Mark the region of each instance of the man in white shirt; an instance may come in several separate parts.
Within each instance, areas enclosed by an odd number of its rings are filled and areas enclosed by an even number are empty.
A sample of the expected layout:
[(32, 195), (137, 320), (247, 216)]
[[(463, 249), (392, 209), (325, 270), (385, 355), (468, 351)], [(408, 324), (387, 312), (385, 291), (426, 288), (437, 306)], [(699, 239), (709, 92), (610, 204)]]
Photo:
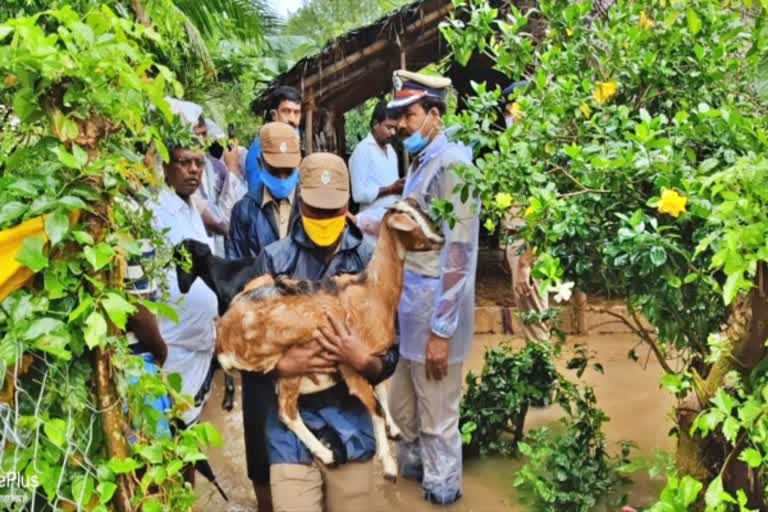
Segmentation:
[[(218, 314), (217, 296), (200, 280), (196, 280), (187, 294), (182, 294), (178, 288), (175, 266), (172, 266), (167, 275), (171, 302), (178, 315), (178, 323), (162, 318), (158, 319), (160, 333), (168, 348), (166, 361), (163, 367), (166, 374), (177, 373), (182, 376), (182, 393), (190, 395), (196, 400), (194, 406), (183, 414), (183, 419), (188, 426), (198, 421), (208, 391), (215, 336), (214, 322)], [(170, 161), (164, 165), (165, 182), (169, 186), (161, 191), (156, 203), (150, 205), (153, 215), (153, 227), (160, 233), (164, 233), (168, 246), (174, 246), (185, 239), (192, 239), (208, 244), (213, 251), (213, 241), (207, 233), (200, 214), (191, 202), (191, 196), (199, 188), (206, 163), (206, 157), (202, 150), (175, 147), (169, 148)]]
[(390, 143), (396, 133), (397, 121), (388, 116), (386, 101), (380, 101), (375, 108), (370, 122), (371, 133), (357, 145), (349, 161), (350, 174), (353, 200), (360, 205), (360, 212), (372, 208), (388, 208), (398, 201), (403, 189), (404, 179), (398, 179), (398, 160), (397, 155)]

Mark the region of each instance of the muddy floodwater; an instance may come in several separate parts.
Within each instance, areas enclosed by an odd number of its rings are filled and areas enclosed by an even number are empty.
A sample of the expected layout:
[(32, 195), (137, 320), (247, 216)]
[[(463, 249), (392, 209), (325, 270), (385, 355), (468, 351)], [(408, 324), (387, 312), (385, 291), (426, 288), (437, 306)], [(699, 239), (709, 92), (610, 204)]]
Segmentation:
[[(667, 435), (673, 423), (670, 416), (674, 399), (658, 387), (663, 372), (651, 357), (645, 367), (626, 358), (629, 350), (636, 345), (636, 339), (628, 334), (568, 337), (567, 347), (578, 343), (587, 344), (606, 371), (603, 375), (587, 370), (582, 379), (594, 387), (599, 405), (611, 417), (604, 430), (612, 450), (617, 451), (621, 441), (632, 441), (637, 447), (632, 457), (651, 459), (658, 450), (673, 451), (675, 441)], [(200, 498), (196, 507), (199, 512), (217, 511), (228, 512), (256, 510), (256, 501), (246, 475), (239, 384), (235, 409), (227, 413), (220, 408), (223, 390), (221, 375), (217, 375), (215, 391), (203, 414), (203, 419), (218, 427), (224, 441), (223, 448), (210, 450), (209, 458), (220, 483), (231, 499), (228, 504), (223, 501), (213, 487), (197, 475), (197, 491)], [(464, 476), (464, 498), (456, 505), (442, 508), (451, 512), (527, 511), (513, 486), (514, 474), (523, 462), (517, 459), (486, 458), (465, 461)], [(433, 511), (437, 508), (424, 502), (418, 484), (400, 479), (394, 485), (381, 479), (378, 483), (371, 510), (389, 510), (413, 512)], [(632, 476), (632, 483), (627, 489), (630, 505), (641, 506), (653, 503), (664, 483), (649, 479), (645, 471)], [(498, 344), (509, 337), (494, 335), (478, 335), (475, 340), (474, 350), (464, 370), (481, 370), (485, 350)], [(560, 417), (559, 408), (535, 409), (528, 414), (526, 430), (555, 422)], [(558, 364), (561, 370), (574, 379), (576, 375), (563, 368), (569, 352), (567, 348)]]

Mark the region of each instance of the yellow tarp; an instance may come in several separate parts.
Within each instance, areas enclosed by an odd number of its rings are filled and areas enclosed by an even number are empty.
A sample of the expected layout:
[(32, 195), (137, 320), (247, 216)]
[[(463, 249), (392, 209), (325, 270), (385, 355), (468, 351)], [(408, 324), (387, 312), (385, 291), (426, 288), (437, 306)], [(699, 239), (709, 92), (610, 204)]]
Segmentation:
[(13, 228), (0, 231), (0, 301), (30, 281), (34, 274), (31, 270), (16, 261), (16, 257), (25, 239), (33, 237), (42, 237), (44, 241), (48, 240), (44, 230), (45, 215), (28, 220)]

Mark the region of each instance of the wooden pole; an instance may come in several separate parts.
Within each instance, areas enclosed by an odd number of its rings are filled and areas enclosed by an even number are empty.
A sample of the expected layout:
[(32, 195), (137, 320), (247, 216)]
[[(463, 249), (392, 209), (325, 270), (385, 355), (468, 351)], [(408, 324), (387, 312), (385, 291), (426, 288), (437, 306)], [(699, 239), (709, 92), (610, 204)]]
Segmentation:
[(587, 308), (587, 296), (585, 292), (577, 289), (574, 293), (574, 312), (576, 329), (577, 335), (588, 335), (589, 333), (586, 316)]
[(337, 143), (337, 152), (340, 157), (346, 160), (346, 145), (345, 122), (345, 113), (338, 108), (334, 113), (335, 118), (334, 121), (335, 135)]
[(315, 106), (313, 92), (310, 90), (309, 98), (305, 120), (305, 151), (306, 155), (312, 154), (313, 150), (313, 140), (314, 136), (313, 123), (313, 118)]

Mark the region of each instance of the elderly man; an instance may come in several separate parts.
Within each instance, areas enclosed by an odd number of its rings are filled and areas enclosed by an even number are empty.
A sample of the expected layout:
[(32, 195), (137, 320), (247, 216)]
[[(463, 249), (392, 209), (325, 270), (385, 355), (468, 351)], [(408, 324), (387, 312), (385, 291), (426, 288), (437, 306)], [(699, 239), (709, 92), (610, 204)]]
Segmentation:
[(453, 205), (454, 223), (443, 221), (442, 228), (446, 242), (441, 251), (406, 254), (404, 284), (398, 313), (401, 358), (392, 381), (390, 410), (402, 432), (399, 459), (403, 476), (421, 478), (426, 498), (434, 504), (446, 505), (457, 501), (461, 495), (462, 447), (458, 426), (463, 362), (467, 356), (473, 339), (475, 278), (478, 249), (480, 203), (476, 199), (463, 203), (455, 190), (460, 181), (456, 167), (471, 165), (472, 151), (461, 143), (451, 141), (443, 131), (442, 117), (446, 111), (445, 96), (451, 80), (399, 70), (395, 74), (396, 97), (388, 106), (398, 114), (398, 129), (405, 148), (413, 158), (404, 189), (404, 197), (416, 200), (426, 212), (434, 200), (448, 201)]
[[(269, 388), (271, 392), (259, 406), (267, 414), (266, 429), (273, 505), (276, 512), (298, 511), (305, 512), (357, 512), (370, 507), (372, 484), (371, 474), (375, 444), (370, 416), (360, 401), (350, 396), (342, 383), (331, 389), (302, 397), (300, 401), (300, 412), (305, 423), (323, 441), (337, 447), (346, 457), (346, 462), (331, 468), (315, 462), (307, 448), (279, 419), (274, 386)], [(289, 236), (265, 248), (257, 262), (258, 272), (301, 279), (319, 280), (343, 273), (357, 273), (364, 270), (372, 254), (372, 247), (363, 241), (361, 232), (353, 225), (347, 224), (347, 212), (349, 197), (349, 178), (346, 166), (341, 158), (328, 153), (315, 153), (304, 159), (300, 169), (301, 198), (300, 203), (301, 221), (294, 224)], [(286, 377), (316, 373), (333, 373), (339, 361), (349, 365), (376, 384), (392, 374), (397, 360), (397, 348), (380, 357), (372, 354), (359, 337), (333, 322), (335, 333), (325, 333), (321, 341), (328, 352), (321, 353), (316, 349), (297, 346), (289, 350), (277, 365), (277, 374)]]
[[(194, 406), (184, 413), (183, 419), (187, 426), (197, 422), (209, 391), (214, 349), (214, 321), (218, 315), (216, 295), (201, 282), (196, 282), (187, 294), (180, 293), (175, 268), (168, 271), (170, 300), (178, 316), (178, 323), (164, 318), (157, 319), (145, 312), (132, 319), (131, 329), (136, 333), (140, 340), (145, 342), (149, 338), (141, 333), (153, 333), (159, 326), (159, 340), (163, 340), (168, 349), (163, 368), (168, 373), (179, 373), (182, 378), (182, 392), (194, 397)], [(191, 196), (199, 188), (206, 163), (206, 158), (202, 148), (187, 146), (174, 146), (169, 146), (170, 161), (164, 164), (164, 176), (167, 187), (160, 191), (157, 201), (149, 205), (153, 215), (152, 225), (158, 233), (164, 233), (168, 246), (174, 246), (185, 239), (193, 239), (206, 244), (213, 250), (213, 241), (206, 231), (201, 215), (192, 203)]]

